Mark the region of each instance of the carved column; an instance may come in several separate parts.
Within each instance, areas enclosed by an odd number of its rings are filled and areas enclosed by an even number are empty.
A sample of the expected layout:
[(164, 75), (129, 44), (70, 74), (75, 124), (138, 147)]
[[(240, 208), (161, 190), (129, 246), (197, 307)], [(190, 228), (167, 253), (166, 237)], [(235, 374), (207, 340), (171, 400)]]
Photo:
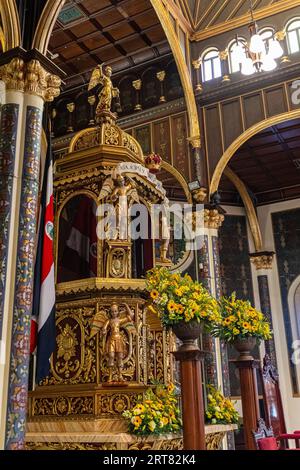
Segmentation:
[(67, 132), (70, 133), (74, 132), (74, 119), (75, 103), (70, 103), (68, 104), (67, 105), (67, 109), (69, 113), (68, 121), (68, 125)]
[(286, 33), (284, 30), (276, 33), (276, 39), (279, 41), (284, 53), (280, 60), (282, 64), (289, 64), (291, 61), (289, 57), (288, 45), (287, 44), (286, 37)]
[(225, 83), (230, 82), (231, 80), (229, 74), (228, 52), (228, 51), (226, 48), (225, 50), (220, 52), (219, 55), (221, 61), (222, 77), (222, 82)]
[(256, 450), (256, 447), (253, 436), (252, 431), (256, 429), (258, 420), (260, 416), (257, 386), (257, 370), (259, 366), (259, 361), (254, 359), (249, 360), (235, 361), (235, 364), (239, 371), (241, 388), (241, 392), (243, 415), (243, 420), (245, 440), (247, 450)]
[(132, 82), (132, 85), (136, 91), (136, 104), (134, 110), (136, 111), (140, 111), (142, 110), (141, 99), (141, 91), (142, 83), (141, 79), (139, 79)]
[[(260, 303), (260, 307), (262, 312), (266, 317), (270, 323), (272, 330), (273, 328), (273, 323), (270, 290), (269, 286), (272, 281), (271, 281), (270, 277), (272, 273), (273, 262), (275, 253), (273, 252), (263, 252), (259, 253), (255, 253), (250, 255), (251, 262), (255, 265), (257, 277), (259, 293)], [(277, 368), (277, 362), (276, 351), (274, 339), (273, 337), (271, 340), (265, 341), (265, 350), (271, 359), (272, 364)]]
[(206, 450), (205, 437), (204, 409), (202, 387), (202, 377), (201, 368), (202, 352), (194, 345), (190, 350), (183, 345), (178, 351), (174, 353), (176, 360), (180, 362), (181, 388), (182, 401), (183, 419), (183, 425), (184, 447), (185, 450)]
[(94, 95), (92, 95), (88, 97), (88, 102), (90, 106), (90, 111), (89, 126), (94, 126), (95, 124), (95, 110), (96, 96)]
[(201, 81), (201, 59), (197, 59), (192, 62), (193, 67), (195, 71), (195, 91), (198, 92), (202, 92), (203, 90), (202, 84)]
[(197, 137), (192, 137), (188, 139), (191, 145), (194, 163), (195, 163), (195, 167), (197, 179), (200, 184), (203, 184), (204, 162), (204, 158), (203, 153), (201, 147), (201, 141), (200, 136), (195, 136)]
[(164, 86), (166, 76), (166, 72), (165, 71), (161, 71), (157, 73), (157, 79), (159, 80), (161, 89), (161, 94), (159, 102), (161, 104), (166, 102), (165, 93), (165, 84)]
[(42, 126), (42, 118), (44, 101), (51, 101), (59, 94), (60, 80), (57, 76), (47, 72), (37, 59), (27, 58), (26, 53), (22, 51), (23, 59), (15, 59), (0, 68), (0, 76), (6, 84), (8, 90), (16, 90), (16, 80), (18, 89), (22, 94), (22, 99), (19, 103), (19, 132), (16, 140), (10, 135), (11, 142), (19, 151), (19, 159), (12, 162), (14, 176), (12, 184), (12, 201), (10, 227), (10, 238), (8, 244), (9, 257), (7, 266), (6, 281), (8, 287), (5, 301), (4, 315), (11, 320), (6, 330), (7, 354), (7, 360), (3, 376), (4, 392), (7, 397), (7, 403), (2, 403), (2, 416), (5, 416), (6, 426), (4, 447), (9, 450), (22, 449), (24, 445), (26, 418), (30, 352), (29, 345), (33, 288), (33, 274), (35, 254), (35, 242), (37, 227), (37, 217), (39, 185), (40, 150)]

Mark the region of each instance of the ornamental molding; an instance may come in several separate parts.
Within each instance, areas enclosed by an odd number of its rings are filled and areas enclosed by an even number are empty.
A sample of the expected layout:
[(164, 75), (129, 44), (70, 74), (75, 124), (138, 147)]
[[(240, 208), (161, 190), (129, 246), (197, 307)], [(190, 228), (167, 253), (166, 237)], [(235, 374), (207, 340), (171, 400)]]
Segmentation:
[(273, 262), (275, 253), (271, 252), (270, 253), (266, 252), (267, 253), (259, 253), (251, 254), (250, 257), (251, 262), (254, 264), (257, 270), (268, 270), (272, 269), (273, 265)]
[(60, 93), (61, 80), (58, 76), (48, 72), (45, 69), (38, 60), (33, 59), (26, 63), (21, 57), (15, 57), (8, 63), (0, 67), (0, 79), (5, 83), (7, 90), (12, 90), (35, 95), (41, 97), (44, 101), (49, 102), (53, 101)]

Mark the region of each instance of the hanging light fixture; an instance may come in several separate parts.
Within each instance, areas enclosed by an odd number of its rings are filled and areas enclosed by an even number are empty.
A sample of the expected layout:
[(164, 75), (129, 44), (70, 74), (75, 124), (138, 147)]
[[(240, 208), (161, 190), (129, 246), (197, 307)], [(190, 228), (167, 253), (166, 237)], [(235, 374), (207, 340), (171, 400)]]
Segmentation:
[(241, 73), (248, 76), (258, 72), (268, 72), (274, 70), (277, 66), (276, 59), (278, 59), (282, 56), (284, 52), (278, 40), (274, 35), (266, 44), (258, 32), (258, 26), (254, 18), (253, 4), (251, 0), (249, 0), (251, 17), (251, 23), (249, 24), (250, 40), (249, 44), (240, 42), (237, 35), (236, 38), (236, 45), (234, 53), (237, 62), (241, 63)]

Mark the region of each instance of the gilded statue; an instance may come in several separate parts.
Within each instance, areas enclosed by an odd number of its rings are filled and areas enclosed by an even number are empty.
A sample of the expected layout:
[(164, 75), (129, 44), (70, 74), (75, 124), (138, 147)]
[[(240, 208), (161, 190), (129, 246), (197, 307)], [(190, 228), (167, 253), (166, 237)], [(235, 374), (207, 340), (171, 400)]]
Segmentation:
[(113, 303), (110, 308), (109, 318), (104, 310), (98, 310), (93, 320), (91, 332), (91, 337), (95, 336), (100, 331), (102, 342), (102, 354), (107, 357), (108, 371), (109, 369), (108, 383), (114, 383), (113, 378), (113, 372), (115, 365), (117, 369), (118, 382), (123, 383), (123, 375), (124, 359), (127, 353), (126, 345), (121, 333), (121, 329), (123, 328), (129, 332), (129, 334), (136, 334), (136, 329), (133, 323), (134, 315), (128, 304), (124, 303), (125, 311), (125, 316), (120, 311), (119, 305), (117, 303)]
[[(114, 215), (115, 217), (115, 224), (110, 224), (106, 227), (107, 239), (119, 239), (124, 240), (128, 238), (128, 208), (134, 202), (139, 203), (139, 198), (135, 182), (132, 178), (113, 172), (112, 176), (108, 177), (104, 182), (98, 198), (99, 202), (105, 202), (112, 205), (112, 209), (111, 214), (107, 214), (107, 218), (109, 221), (109, 216)], [(111, 225), (115, 225), (114, 230), (111, 229)]]
[(104, 112), (111, 113), (112, 98), (119, 98), (119, 90), (113, 86), (111, 78), (112, 72), (112, 68), (108, 66), (103, 70), (102, 65), (98, 65), (94, 70), (89, 84), (88, 90), (90, 91), (98, 85), (102, 85), (99, 95), (99, 102), (96, 111), (96, 116), (100, 116)]

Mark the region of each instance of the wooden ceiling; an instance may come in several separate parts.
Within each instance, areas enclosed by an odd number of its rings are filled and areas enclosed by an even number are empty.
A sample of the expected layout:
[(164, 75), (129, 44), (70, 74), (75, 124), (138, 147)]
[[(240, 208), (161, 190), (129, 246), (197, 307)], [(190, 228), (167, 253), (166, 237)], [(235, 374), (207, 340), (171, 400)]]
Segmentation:
[[(179, 7), (194, 31), (204, 30), (224, 22), (227, 22), (235, 18), (243, 16), (249, 12), (249, 0), (172, 0), (170, 1)], [(270, 6), (283, 0), (253, 0), (252, 2), (254, 11), (255, 10)]]
[[(289, 121), (270, 128), (254, 136), (241, 147), (229, 163), (229, 167), (233, 170), (246, 185), (256, 204), (260, 205), (272, 202), (292, 199), (300, 196), (300, 119)], [(222, 204), (240, 203), (240, 198), (231, 182), (223, 175), (220, 186), (220, 191), (222, 198)]]
[(67, 2), (56, 23), (50, 42), (49, 49), (55, 63), (67, 73), (67, 86), (86, 83), (89, 79), (91, 70), (98, 64), (105, 63), (112, 65), (114, 73), (122, 71), (169, 54), (170, 50), (166, 37), (155, 12), (149, 0), (76, 0)]

